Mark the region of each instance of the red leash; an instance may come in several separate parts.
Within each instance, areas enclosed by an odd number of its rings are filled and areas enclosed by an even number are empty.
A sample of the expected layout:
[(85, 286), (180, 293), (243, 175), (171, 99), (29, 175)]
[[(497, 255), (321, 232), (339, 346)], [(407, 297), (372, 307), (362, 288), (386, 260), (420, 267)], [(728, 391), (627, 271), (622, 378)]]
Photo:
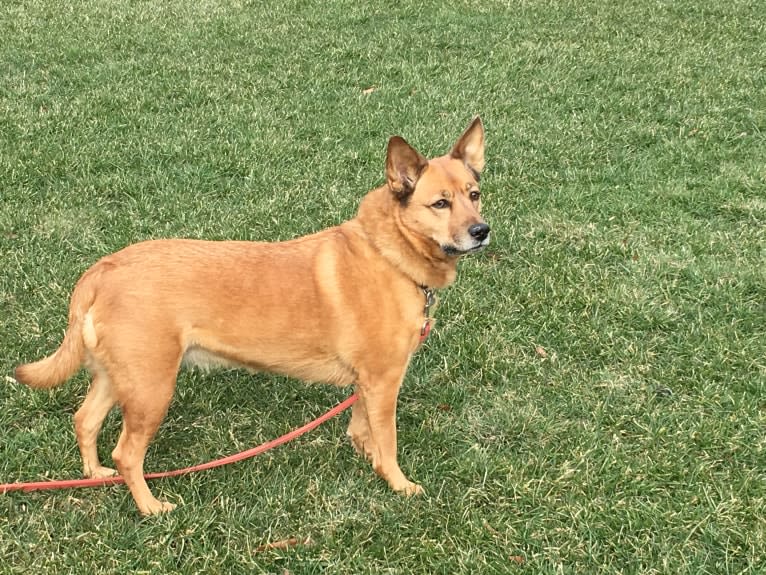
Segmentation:
[[(275, 439), (240, 453), (209, 462), (186, 468), (164, 472), (146, 474), (145, 479), (154, 479), (177, 476), (218, 467), (253, 457), (292, 440), (314, 429), (326, 421), (337, 415), (352, 405), (358, 398), (358, 394), (352, 394), (349, 398), (316, 419)], [(124, 484), (124, 480), (120, 475), (106, 478), (35, 482), (27, 483), (13, 483), (0, 485), (0, 495), (13, 491), (34, 491)]]

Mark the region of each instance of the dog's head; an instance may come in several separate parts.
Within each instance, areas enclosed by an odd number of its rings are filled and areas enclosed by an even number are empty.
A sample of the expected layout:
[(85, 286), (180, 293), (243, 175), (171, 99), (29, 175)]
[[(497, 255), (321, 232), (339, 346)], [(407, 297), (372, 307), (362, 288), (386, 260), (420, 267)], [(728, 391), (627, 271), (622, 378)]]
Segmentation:
[(481, 199), (478, 183), (484, 166), (484, 130), (480, 118), (476, 117), (448, 154), (428, 161), (401, 137), (395, 136), (389, 140), (386, 169), (388, 187), (403, 209), (400, 211), (402, 222), (411, 232), (435, 241), (445, 256), (454, 257), (480, 250), (489, 243), (490, 228), (480, 215)]

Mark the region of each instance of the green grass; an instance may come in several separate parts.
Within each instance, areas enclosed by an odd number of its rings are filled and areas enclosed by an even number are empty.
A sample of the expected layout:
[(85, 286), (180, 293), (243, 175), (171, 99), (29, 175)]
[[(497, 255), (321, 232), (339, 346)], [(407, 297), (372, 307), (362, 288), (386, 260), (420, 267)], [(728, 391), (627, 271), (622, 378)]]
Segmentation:
[[(566, 1), (358, 2), (162, 2), (10, 0), (0, 12), (0, 371), (55, 350), (63, 333), (69, 292), (79, 275), (100, 256), (146, 237), (186, 237), (278, 240), (308, 233), (351, 217), (363, 193), (382, 182), (385, 141), (399, 133), (429, 156), (443, 153), (477, 112), (488, 132), (485, 214), (494, 231), (492, 249), (462, 263), (458, 283), (441, 294), (438, 329), (412, 364), (400, 401), (400, 461), (406, 473), (424, 485), (429, 496), (408, 501), (392, 494), (344, 441), (346, 414), (287, 447), (231, 467), (151, 484), (155, 492), (183, 505), (166, 517), (141, 519), (125, 487), (0, 496), (0, 573), (632, 573), (744, 574), (766, 570), (766, 137), (766, 7), (757, 1)], [(345, 391), (262, 375), (182, 372), (176, 401), (147, 457), (147, 470), (177, 468), (249, 447), (314, 417), (345, 397)], [(0, 386), (0, 482), (78, 477), (80, 465), (70, 419), (87, 389), (85, 374), (47, 394), (7, 382)], [(121, 424), (117, 413), (108, 419), (100, 449), (107, 459)], [(259, 546), (291, 537), (310, 538), (313, 544), (258, 552)]]

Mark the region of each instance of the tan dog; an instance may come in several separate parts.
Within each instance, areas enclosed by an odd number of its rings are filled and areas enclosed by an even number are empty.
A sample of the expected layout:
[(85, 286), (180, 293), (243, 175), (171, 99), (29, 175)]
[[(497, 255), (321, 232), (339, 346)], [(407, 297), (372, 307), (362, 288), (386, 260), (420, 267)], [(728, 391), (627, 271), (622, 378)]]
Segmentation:
[(370, 460), (374, 469), (396, 491), (411, 495), (423, 490), (405, 477), (397, 462), (396, 407), (398, 393), (412, 354), (430, 325), (428, 316), (433, 290), (453, 283), (459, 256), (479, 250), (489, 243), (489, 227), (480, 216), (479, 174), (484, 166), (484, 130), (477, 117), (447, 155), (428, 161), (398, 135), (388, 141), (385, 185), (366, 194), (354, 219), (306, 237), (278, 243), (228, 241), (164, 240), (140, 242), (101, 259), (81, 276), (71, 298), (68, 328), (60, 348), (48, 358), (16, 368), (16, 379), (34, 388), (50, 388), (68, 379), (84, 363), (92, 375), (91, 388), (73, 420), (86, 477), (104, 477), (116, 472), (100, 464), (95, 443), (105, 417), (116, 403), (122, 408), (123, 428), (112, 457), (143, 515), (170, 511), (175, 505), (155, 499), (143, 478), (144, 453), (167, 412), (181, 363), (216, 364), (275, 372), (306, 380), (326, 382), (341, 386), (356, 385), (360, 399), (354, 404), (348, 433), (356, 449)]

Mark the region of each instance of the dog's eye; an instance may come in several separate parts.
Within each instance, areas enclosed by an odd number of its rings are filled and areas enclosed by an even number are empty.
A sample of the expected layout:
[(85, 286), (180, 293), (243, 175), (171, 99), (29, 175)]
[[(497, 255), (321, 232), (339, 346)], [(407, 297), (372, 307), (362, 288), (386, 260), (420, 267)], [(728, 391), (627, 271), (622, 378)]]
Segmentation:
[(470, 192), (469, 196), (472, 202), (473, 201), (478, 201), (480, 197), (480, 192), (477, 190), (475, 190)]
[(446, 199), (441, 199), (431, 205), (431, 207), (438, 209), (442, 209), (447, 208), (451, 205), (450, 204)]

